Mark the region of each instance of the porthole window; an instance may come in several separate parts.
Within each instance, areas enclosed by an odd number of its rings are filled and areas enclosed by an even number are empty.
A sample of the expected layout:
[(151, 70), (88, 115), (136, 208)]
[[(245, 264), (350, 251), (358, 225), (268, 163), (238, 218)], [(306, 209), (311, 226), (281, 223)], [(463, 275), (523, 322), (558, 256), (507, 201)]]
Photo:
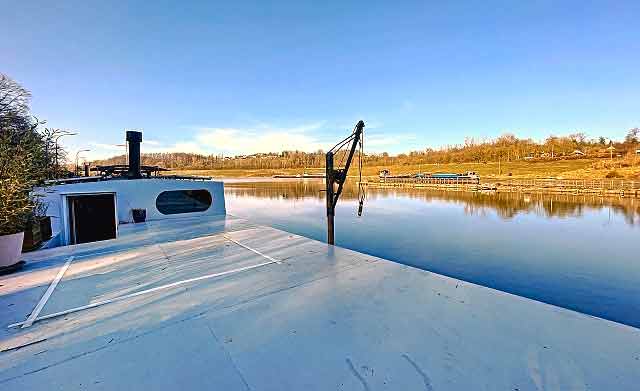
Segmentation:
[(206, 211), (212, 205), (212, 197), (209, 191), (203, 189), (201, 190), (185, 190), (165, 191), (159, 194), (156, 200), (156, 207), (161, 213), (166, 215), (171, 214), (176, 214), (198, 212)]

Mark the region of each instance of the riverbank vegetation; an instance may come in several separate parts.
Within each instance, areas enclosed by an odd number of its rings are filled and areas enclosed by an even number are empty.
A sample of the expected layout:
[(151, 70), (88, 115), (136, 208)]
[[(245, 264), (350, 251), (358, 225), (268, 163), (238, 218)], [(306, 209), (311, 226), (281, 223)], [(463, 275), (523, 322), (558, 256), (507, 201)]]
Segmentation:
[[(379, 170), (388, 169), (393, 174), (424, 172), (454, 172), (475, 171), (482, 175), (492, 177), (510, 176), (523, 177), (558, 177), (595, 178), (614, 177), (636, 179), (640, 173), (640, 128), (630, 129), (623, 141), (615, 141), (604, 138), (588, 139), (582, 132), (566, 136), (550, 136), (541, 142), (521, 138), (508, 134), (493, 140), (479, 141), (468, 138), (462, 145), (450, 146), (436, 150), (431, 148), (393, 156), (386, 153), (367, 154), (364, 159), (366, 176), (376, 176)], [(161, 153), (143, 154), (143, 162), (147, 165), (158, 165), (183, 173), (228, 177), (267, 176), (278, 174), (296, 174), (321, 171), (324, 165), (324, 152), (285, 151), (278, 153), (264, 153), (231, 157), (219, 155), (202, 155), (186, 153)], [(94, 162), (98, 165), (123, 163), (125, 156), (117, 156), (110, 159)]]
[[(451, 172), (458, 173), (470, 171), (475, 171), (480, 175), (483, 182), (499, 178), (549, 178), (596, 179), (609, 178), (640, 179), (640, 156), (635, 165), (627, 166), (633, 163), (633, 158), (627, 159), (615, 159), (610, 162), (605, 159), (584, 159), (541, 161), (534, 162), (524, 161), (509, 162), (427, 164), (416, 164), (385, 166), (379, 165), (365, 165), (362, 174), (370, 179), (376, 179), (381, 169), (389, 169), (392, 174), (406, 174), (420, 172)], [(174, 170), (166, 174), (196, 175), (226, 178), (261, 177), (269, 177), (276, 174), (301, 174), (305, 169), (225, 169), (205, 170), (199, 169), (193, 170), (185, 169)], [(315, 168), (307, 168), (305, 172), (318, 173), (323, 173), (324, 167)], [(356, 171), (350, 171), (350, 175), (356, 175)]]

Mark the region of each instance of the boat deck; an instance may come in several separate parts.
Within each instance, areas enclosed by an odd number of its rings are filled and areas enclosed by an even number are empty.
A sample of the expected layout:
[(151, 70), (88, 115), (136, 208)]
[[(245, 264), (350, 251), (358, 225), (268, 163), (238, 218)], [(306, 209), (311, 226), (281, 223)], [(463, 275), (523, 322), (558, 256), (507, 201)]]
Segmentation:
[[(178, 219), (120, 226), (119, 239), (40, 251), (24, 255), (29, 264), (22, 272), (0, 278), (0, 390), (141, 390), (207, 389), (228, 390), (636, 390), (640, 381), (640, 330), (359, 253), (227, 216), (223, 218)], [(64, 266), (68, 267), (31, 326), (22, 328)]]

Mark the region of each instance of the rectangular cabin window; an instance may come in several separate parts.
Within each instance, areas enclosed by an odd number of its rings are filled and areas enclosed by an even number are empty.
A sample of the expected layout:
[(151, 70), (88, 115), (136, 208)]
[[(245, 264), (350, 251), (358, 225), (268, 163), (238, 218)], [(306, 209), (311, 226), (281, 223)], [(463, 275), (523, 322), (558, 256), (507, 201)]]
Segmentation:
[(197, 190), (185, 190), (165, 191), (159, 194), (156, 200), (156, 207), (158, 211), (166, 215), (207, 211), (212, 203), (212, 197), (208, 190), (202, 189)]
[(69, 214), (70, 230), (70, 244), (77, 244), (112, 239), (116, 238), (115, 194), (86, 194), (88, 195), (67, 196)]

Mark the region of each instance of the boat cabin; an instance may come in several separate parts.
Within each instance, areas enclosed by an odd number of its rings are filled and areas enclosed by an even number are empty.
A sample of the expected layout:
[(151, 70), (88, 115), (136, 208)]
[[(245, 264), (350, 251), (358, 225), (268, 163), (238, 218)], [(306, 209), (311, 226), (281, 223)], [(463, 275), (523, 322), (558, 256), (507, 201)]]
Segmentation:
[(47, 208), (47, 215), (51, 217), (52, 239), (45, 244), (46, 248), (106, 240), (117, 238), (119, 225), (153, 220), (172, 219), (182, 217), (223, 215), (226, 213), (223, 186), (222, 182), (208, 180), (197, 177), (169, 177), (142, 175), (141, 169), (139, 144), (142, 139), (140, 132), (127, 132), (127, 140), (129, 144), (129, 164), (125, 171), (119, 166), (119, 174), (114, 175), (114, 170), (103, 170), (108, 175), (78, 178), (68, 181), (60, 181), (53, 185), (35, 191)]

